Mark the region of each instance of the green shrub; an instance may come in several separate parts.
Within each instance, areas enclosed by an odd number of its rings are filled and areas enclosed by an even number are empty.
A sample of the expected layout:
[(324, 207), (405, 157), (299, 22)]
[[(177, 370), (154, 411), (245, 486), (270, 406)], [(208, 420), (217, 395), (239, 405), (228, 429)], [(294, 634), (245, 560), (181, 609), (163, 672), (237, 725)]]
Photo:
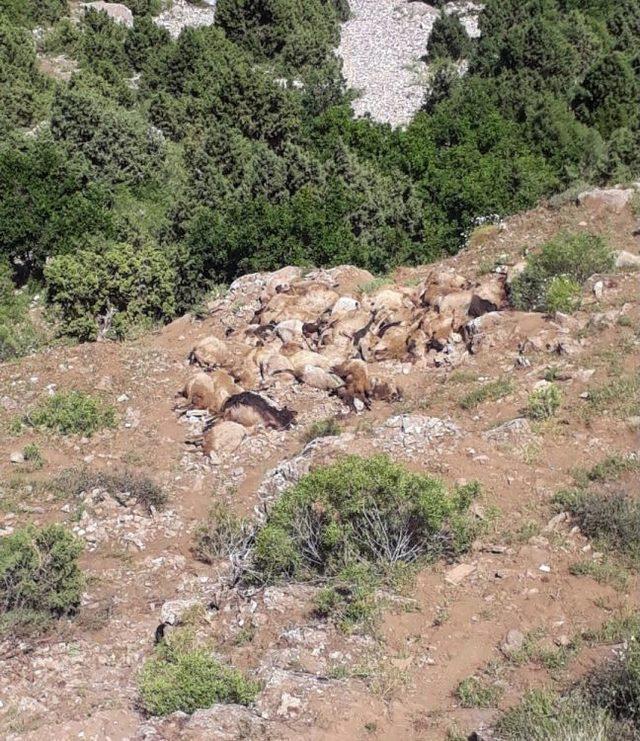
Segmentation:
[(469, 410), (473, 409), (485, 401), (496, 401), (509, 395), (514, 391), (514, 383), (509, 379), (501, 378), (485, 383), (462, 397), (459, 404), (462, 409)]
[(341, 428), (339, 422), (334, 418), (326, 418), (328, 419), (319, 420), (312, 423), (305, 433), (303, 439), (306, 444), (318, 438), (341, 435)]
[(367, 459), (352, 456), (310, 473), (282, 495), (269, 513), (266, 524), (257, 532), (254, 557), (256, 569), (267, 582), (283, 578), (312, 579), (318, 576), (335, 577), (355, 563), (371, 564), (379, 573), (390, 567), (424, 558), (434, 558), (457, 549), (460, 538), (468, 539), (465, 515), (470, 503), (467, 491), (449, 495), (440, 480), (425, 475), (412, 473), (382, 455)]
[(634, 739), (640, 731), (640, 648), (636, 635), (629, 642), (627, 647), (616, 658), (597, 667), (589, 676), (586, 683), (591, 702), (604, 709), (617, 719), (631, 727), (635, 732)]
[(551, 417), (559, 410), (562, 400), (562, 393), (557, 385), (550, 383), (536, 390), (529, 395), (526, 411), (527, 416), (532, 420), (541, 421)]
[(66, 391), (56, 393), (44, 401), (25, 417), (25, 423), (32, 426), (53, 430), (61, 434), (80, 434), (90, 436), (101, 429), (116, 427), (116, 417), (115, 410), (112, 406), (104, 404), (101, 400), (78, 391)]
[(45, 269), (49, 300), (53, 303), (61, 317), (63, 332), (84, 340), (95, 339), (99, 331), (108, 336), (123, 337), (133, 325), (146, 321), (162, 321), (173, 317), (176, 307), (174, 288), (176, 274), (170, 260), (160, 248), (150, 243), (137, 247), (127, 244), (109, 244), (100, 253), (86, 250), (53, 258)]
[(77, 560), (82, 550), (80, 542), (61, 525), (50, 525), (42, 528), (30, 526), (0, 539), (0, 612), (5, 630), (12, 624), (25, 623), (42, 624), (50, 617), (59, 617), (73, 614), (79, 608), (84, 582)]
[(253, 701), (259, 689), (256, 683), (248, 679), (238, 670), (224, 665), (212, 656), (211, 652), (204, 648), (185, 647), (175, 640), (163, 643), (156, 650), (156, 655), (145, 663), (139, 675), (139, 687), (142, 708), (151, 715), (165, 716), (178, 711), (190, 714), (198, 709), (211, 707), (217, 703), (230, 703), (247, 705)]
[(546, 289), (545, 298), (545, 303), (546, 309), (549, 313), (553, 314), (557, 312), (570, 313), (574, 312), (580, 307), (582, 290), (580, 284), (571, 278), (563, 276), (555, 276), (549, 283)]
[(11, 360), (22, 356), (37, 349), (44, 339), (43, 333), (37, 329), (29, 315), (29, 310), (32, 296), (29, 290), (16, 291), (11, 278), (11, 271), (7, 263), (0, 259), (0, 362)]
[(525, 270), (513, 281), (511, 288), (511, 298), (514, 306), (521, 310), (543, 311), (570, 310), (577, 305), (580, 287), (592, 274), (609, 271), (613, 265), (613, 255), (603, 237), (582, 233), (574, 235), (560, 235), (543, 246), (541, 251), (529, 256)]
[(330, 585), (321, 589), (314, 598), (314, 612), (318, 617), (330, 619), (343, 631), (348, 633), (356, 628), (371, 627), (378, 612), (379, 603), (376, 597), (376, 590), (379, 585), (379, 580), (372, 569), (363, 565), (356, 565), (343, 570)]
[(442, 9), (435, 22), (428, 40), (427, 55), (430, 62), (439, 58), (446, 57), (456, 61), (468, 56), (472, 46), (472, 42), (458, 16), (454, 13), (448, 14)]

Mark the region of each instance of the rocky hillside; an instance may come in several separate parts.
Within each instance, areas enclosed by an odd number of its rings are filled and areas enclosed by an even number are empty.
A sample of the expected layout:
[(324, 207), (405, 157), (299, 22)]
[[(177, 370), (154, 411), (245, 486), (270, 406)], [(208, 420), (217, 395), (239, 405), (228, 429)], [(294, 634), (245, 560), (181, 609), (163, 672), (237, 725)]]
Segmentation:
[[(637, 605), (637, 575), (613, 541), (598, 540), (570, 504), (551, 505), (558, 490), (594, 486), (624, 494), (638, 488), (640, 261), (631, 191), (593, 192), (558, 208), (545, 207), (475, 231), (462, 253), (435, 265), (397, 271), (386, 282), (354, 267), (304, 271), (294, 268), (243, 277), (201, 311), (134, 340), (49, 348), (0, 368), (0, 533), (9, 537), (28, 525), (64, 524), (83, 544), (80, 565), (85, 577), (79, 609), (47, 624), (42, 632), (3, 632), (0, 689), (0, 732), (4, 738), (170, 739), (253, 738), (463, 738), (473, 730), (488, 738), (496, 720), (529, 689), (548, 685), (560, 691), (612, 653), (609, 641), (583, 638)], [(412, 472), (440, 477), (450, 492), (478, 481), (466, 518), (473, 542), (414, 564), (402, 583), (378, 582), (370, 598), (371, 620), (337, 620), (318, 601), (326, 579), (245, 579), (260, 560), (251, 541), (281, 500), (306, 475), (353, 454), (367, 458), (378, 452)], [(619, 266), (588, 278), (570, 312), (515, 311), (512, 284), (541, 246), (564, 233), (603, 235)], [(163, 648), (185, 635), (206, 655), (244, 672), (230, 703), (158, 716), (160, 689), (139, 673), (151, 658), (154, 677), (163, 670)], [(58, 410), (69, 392), (82, 392), (84, 401), (61, 417)]]

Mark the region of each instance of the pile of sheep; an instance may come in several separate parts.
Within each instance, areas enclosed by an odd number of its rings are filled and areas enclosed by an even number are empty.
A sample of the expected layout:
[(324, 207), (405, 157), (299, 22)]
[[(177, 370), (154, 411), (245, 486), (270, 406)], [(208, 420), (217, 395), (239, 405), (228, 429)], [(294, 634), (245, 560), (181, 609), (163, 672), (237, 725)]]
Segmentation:
[(287, 268), (260, 278), (261, 287), (253, 317), (245, 327), (225, 331), (223, 337), (207, 336), (195, 345), (189, 361), (202, 369), (188, 381), (182, 392), (185, 407), (207, 410), (211, 418), (204, 438), (205, 451), (209, 450), (208, 439), (226, 421), (234, 424), (234, 438), (241, 439), (243, 432), (235, 427), (252, 428), (258, 425), (285, 430), (295, 422), (296, 412), (271, 403), (267, 391), (277, 382), (302, 384), (337, 396), (346, 404), (358, 411), (369, 407), (374, 399), (392, 400), (401, 394), (394, 378), (380, 376), (383, 361), (415, 362), (445, 356), (456, 345), (470, 341), (469, 323), (478, 317), (506, 307), (505, 276), (492, 273), (475, 283), (452, 270), (433, 269), (417, 286), (383, 285), (368, 293), (353, 283), (354, 267), (317, 272), (304, 276), (297, 268)]

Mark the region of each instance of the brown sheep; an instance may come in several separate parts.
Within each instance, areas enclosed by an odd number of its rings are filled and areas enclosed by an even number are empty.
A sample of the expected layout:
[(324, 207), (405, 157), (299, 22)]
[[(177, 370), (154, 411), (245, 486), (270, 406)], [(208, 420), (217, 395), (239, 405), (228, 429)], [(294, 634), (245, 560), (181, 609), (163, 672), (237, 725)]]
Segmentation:
[(209, 336), (199, 341), (194, 347), (189, 355), (189, 362), (207, 368), (228, 367), (232, 365), (234, 361), (234, 357), (229, 344), (222, 340), (213, 336)]
[(213, 413), (218, 413), (228, 398), (241, 392), (242, 390), (225, 371), (217, 370), (210, 374), (202, 372), (197, 374), (188, 381), (181, 393), (190, 408), (206, 409)]
[(344, 386), (337, 389), (336, 393), (341, 399), (350, 405), (354, 406), (354, 399), (358, 399), (368, 408), (370, 408), (370, 400), (372, 392), (372, 385), (369, 378), (367, 365), (364, 361), (357, 359), (344, 362), (333, 367), (332, 371), (344, 381)]

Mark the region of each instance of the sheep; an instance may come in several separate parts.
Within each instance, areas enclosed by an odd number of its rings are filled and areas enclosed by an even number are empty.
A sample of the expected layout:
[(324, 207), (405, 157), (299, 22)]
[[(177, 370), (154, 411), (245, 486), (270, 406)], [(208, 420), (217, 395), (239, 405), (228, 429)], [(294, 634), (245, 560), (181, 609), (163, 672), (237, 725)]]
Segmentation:
[(225, 401), (230, 397), (243, 391), (225, 371), (217, 370), (210, 374), (203, 372), (198, 373), (187, 382), (181, 393), (190, 408), (206, 409), (213, 413), (219, 412)]
[(279, 430), (289, 429), (295, 421), (296, 413), (286, 407), (279, 409), (261, 396), (252, 392), (243, 392), (227, 399), (222, 408), (221, 415), (224, 420), (236, 422), (246, 427), (252, 427), (261, 424), (268, 428)]
[(189, 362), (207, 368), (227, 367), (231, 365), (234, 359), (233, 354), (228, 344), (224, 341), (213, 336), (208, 336), (198, 342), (194, 347), (189, 355)]
[(369, 378), (367, 364), (363, 361), (358, 359), (354, 359), (342, 363), (333, 367), (332, 371), (344, 381), (344, 385), (338, 388), (336, 392), (339, 397), (351, 406), (355, 406), (354, 399), (358, 399), (368, 408), (370, 408), (370, 399), (372, 391), (372, 386)]

